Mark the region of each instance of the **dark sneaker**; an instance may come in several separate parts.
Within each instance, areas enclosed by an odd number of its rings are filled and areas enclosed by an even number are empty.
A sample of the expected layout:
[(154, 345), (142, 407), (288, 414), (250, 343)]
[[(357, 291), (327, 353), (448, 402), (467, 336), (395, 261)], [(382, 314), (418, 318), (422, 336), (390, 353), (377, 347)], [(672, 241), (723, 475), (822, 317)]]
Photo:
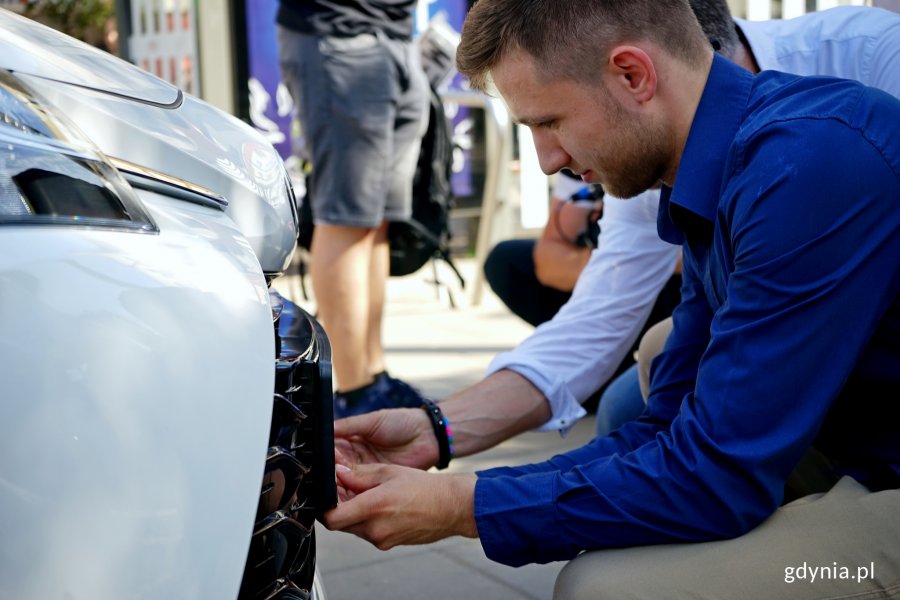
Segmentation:
[(397, 406), (402, 407), (417, 408), (423, 405), (425, 399), (417, 389), (405, 382), (397, 378), (393, 377), (384, 372), (377, 376), (382, 379), (386, 379), (390, 394)]
[(423, 398), (416, 389), (408, 384), (385, 373), (380, 373), (372, 383), (362, 388), (346, 393), (334, 393), (334, 415), (335, 419), (372, 412), (387, 408), (397, 408), (418, 407), (423, 404)]

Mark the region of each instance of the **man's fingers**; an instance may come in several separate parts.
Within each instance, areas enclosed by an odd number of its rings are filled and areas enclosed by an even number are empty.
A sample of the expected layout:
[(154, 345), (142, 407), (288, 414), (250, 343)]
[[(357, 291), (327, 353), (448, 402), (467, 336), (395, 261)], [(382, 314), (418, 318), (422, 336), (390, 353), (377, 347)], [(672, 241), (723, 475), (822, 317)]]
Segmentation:
[(344, 440), (335, 440), (335, 462), (338, 464), (349, 466), (357, 462), (355, 459), (352, 447)]
[(364, 525), (366, 520), (370, 517), (371, 506), (366, 495), (353, 495), (353, 491), (345, 490), (346, 499), (338, 504), (336, 507), (324, 513), (322, 517), (322, 521), (329, 530), (333, 530), (348, 531), (351, 527)]
[(361, 437), (366, 438), (376, 429), (380, 419), (377, 412), (375, 412), (338, 419), (334, 423), (334, 436), (337, 438)]
[(360, 420), (366, 418), (368, 415), (359, 415), (339, 419), (334, 421), (334, 434), (335, 438), (346, 438), (358, 435), (359, 426), (357, 424)]
[[(353, 511), (334, 509), (324, 515), (324, 521), (326, 526), (332, 530), (338, 530), (349, 533), (368, 541), (380, 549), (385, 550), (391, 547), (383, 540), (375, 536), (373, 532), (375, 528), (372, 523), (364, 519), (358, 520), (357, 512)], [(345, 503), (342, 508), (346, 508), (349, 504)]]
[(377, 486), (384, 481), (389, 467), (382, 465), (357, 465), (350, 469), (344, 465), (336, 465), (336, 471), (339, 482), (349, 491), (358, 494)]
[(354, 493), (347, 490), (341, 485), (339, 484), (335, 487), (337, 488), (338, 502), (345, 502), (355, 497)]
[(378, 486), (391, 478), (392, 472), (400, 468), (387, 465), (357, 465), (351, 468), (343, 465), (336, 465), (336, 472), (338, 480), (338, 487), (342, 489), (343, 500), (336, 508), (323, 514), (323, 522), (329, 529), (346, 531), (349, 527), (363, 523), (375, 515), (374, 507), (378, 502), (377, 493), (364, 493)]

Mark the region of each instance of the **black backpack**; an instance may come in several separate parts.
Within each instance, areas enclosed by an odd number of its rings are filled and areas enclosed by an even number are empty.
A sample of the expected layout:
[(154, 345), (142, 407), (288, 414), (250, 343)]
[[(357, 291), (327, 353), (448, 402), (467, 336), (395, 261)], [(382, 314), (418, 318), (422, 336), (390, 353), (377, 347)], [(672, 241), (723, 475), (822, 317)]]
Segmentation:
[[(391, 222), (388, 232), (390, 248), (390, 276), (402, 276), (416, 272), (431, 259), (442, 259), (448, 264), (459, 280), (461, 287), (465, 286), (464, 280), (451, 259), (449, 243), (451, 238), (449, 226), (449, 213), (454, 201), (450, 183), (453, 149), (451, 128), (445, 114), (442, 101), (433, 86), (430, 91), (430, 105), (428, 126), (423, 138), (413, 184), (411, 220), (404, 222)], [(308, 250), (311, 244), (313, 229), (313, 219), (308, 196), (303, 197), (299, 212), (299, 245)]]
[(449, 214), (454, 202), (451, 183), (453, 145), (450, 125), (446, 117), (442, 101), (437, 92), (431, 87), (430, 95), (429, 123), (423, 139), (413, 184), (411, 220), (404, 222), (391, 222), (388, 233), (390, 245), (390, 276), (403, 276), (417, 271), (431, 259), (442, 259), (448, 264), (464, 287), (465, 282), (451, 259), (449, 244), (451, 237), (449, 226)]

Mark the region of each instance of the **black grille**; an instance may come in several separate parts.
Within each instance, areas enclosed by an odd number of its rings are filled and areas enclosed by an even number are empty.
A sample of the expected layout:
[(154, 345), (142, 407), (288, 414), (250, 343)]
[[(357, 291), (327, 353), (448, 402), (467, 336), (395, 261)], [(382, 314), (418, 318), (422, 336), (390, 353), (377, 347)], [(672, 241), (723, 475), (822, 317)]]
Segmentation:
[(302, 309), (272, 292), (271, 297), (276, 335), (276, 378), (269, 446), (254, 530), (239, 596), (240, 600), (304, 600), (309, 597), (315, 570), (315, 545), (314, 524), (317, 516), (337, 503), (334, 473), (333, 418), (330, 345), (320, 325)]

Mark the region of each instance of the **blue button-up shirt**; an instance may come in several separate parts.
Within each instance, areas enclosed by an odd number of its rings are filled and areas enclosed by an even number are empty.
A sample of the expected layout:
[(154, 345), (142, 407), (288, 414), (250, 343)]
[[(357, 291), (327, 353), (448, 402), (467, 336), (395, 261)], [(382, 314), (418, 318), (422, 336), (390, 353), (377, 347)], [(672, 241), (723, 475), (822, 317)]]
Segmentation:
[(778, 507), (789, 474), (812, 444), (846, 471), (872, 487), (896, 486), (900, 472), (900, 424), (895, 417), (900, 396), (900, 102), (884, 93), (850, 81), (767, 72), (756, 76), (717, 56), (696, 113), (673, 189), (664, 191), (660, 209), (660, 235), (684, 245), (683, 303), (673, 312), (674, 328), (663, 353), (653, 362), (651, 394), (645, 415), (606, 437), (540, 464), (480, 471), (475, 492), (475, 519), (487, 557), (511, 565), (569, 559), (585, 549), (730, 538), (751, 530)]

